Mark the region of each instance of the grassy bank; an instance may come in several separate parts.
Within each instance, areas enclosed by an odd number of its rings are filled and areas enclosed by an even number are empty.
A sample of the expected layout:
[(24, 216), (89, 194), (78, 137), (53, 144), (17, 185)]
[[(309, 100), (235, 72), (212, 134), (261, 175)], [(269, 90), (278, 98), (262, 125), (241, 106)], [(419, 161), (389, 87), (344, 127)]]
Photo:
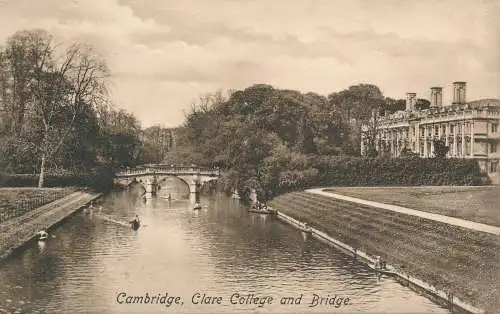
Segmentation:
[(0, 223), (16, 217), (18, 217), (34, 209), (68, 195), (76, 190), (72, 188), (0, 188)]
[(482, 187), (448, 186), (436, 186), (432, 187), (421, 187), (403, 188), (399, 187), (347, 188), (334, 188), (325, 190), (344, 195), (377, 202), (396, 205), (418, 210), (430, 212), (492, 225), (500, 226), (500, 211), (498, 203), (500, 192), (500, 187), (496, 186)]
[(296, 192), (279, 196), (272, 203), (279, 210), (316, 228), (350, 245), (373, 255), (379, 255), (389, 263), (414, 276), (422, 279), (439, 289), (451, 292), (461, 299), (479, 307), (486, 308), (494, 312), (500, 310), (500, 301), (497, 297), (500, 293), (500, 241), (499, 237), (417, 217), (311, 194), (303, 192)]

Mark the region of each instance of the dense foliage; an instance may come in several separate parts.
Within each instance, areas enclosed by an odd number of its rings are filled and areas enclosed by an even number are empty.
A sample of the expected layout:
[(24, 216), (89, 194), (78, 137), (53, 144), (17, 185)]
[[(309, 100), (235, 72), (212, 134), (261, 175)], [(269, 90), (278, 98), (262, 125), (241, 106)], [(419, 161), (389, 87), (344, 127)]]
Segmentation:
[[(112, 187), (114, 173), (111, 167), (105, 166), (97, 166), (95, 168), (80, 172), (67, 172), (63, 173), (59, 172), (50, 172), (45, 175), (44, 187), (81, 187), (90, 188), (99, 191), (107, 190)], [(0, 187), (31, 187), (36, 186), (39, 180), (39, 174), (14, 174), (0, 173)]]
[[(48, 186), (69, 184), (73, 185), (92, 184), (89, 176), (93, 174), (95, 182), (102, 182), (101, 172), (106, 174), (117, 168), (129, 167), (148, 162), (163, 161), (166, 146), (160, 144), (164, 137), (165, 129), (154, 128), (142, 131), (139, 121), (131, 114), (114, 108), (110, 102), (107, 91), (109, 73), (105, 62), (90, 47), (73, 44), (56, 45), (51, 35), (43, 30), (17, 32), (8, 39), (3, 47), (0, 46), (0, 172), (4, 173), (4, 179), (1, 185), (31, 185)], [(10, 173), (32, 174), (30, 178), (8, 175)]]
[[(220, 92), (213, 95), (204, 95), (199, 105), (193, 107), (182, 130), (182, 155), (172, 151), (169, 161), (187, 161), (207, 166), (217, 166), (224, 170), (223, 183), (228, 190), (235, 188), (245, 197), (252, 188), (256, 189), (260, 199), (266, 200), (282, 192), (320, 185), (378, 185), (477, 184), (482, 183), (479, 169), (474, 161), (442, 159), (420, 159), (408, 153), (406, 159), (374, 158), (363, 158), (359, 156), (360, 138), (360, 125), (368, 121), (374, 111), (380, 113), (404, 109), (404, 101), (385, 98), (375, 85), (360, 84), (326, 97), (312, 93), (303, 94), (296, 91), (276, 89), (268, 85), (255, 85), (240, 91), (235, 91), (224, 97)], [(420, 100), (421, 105), (425, 107), (425, 100)]]

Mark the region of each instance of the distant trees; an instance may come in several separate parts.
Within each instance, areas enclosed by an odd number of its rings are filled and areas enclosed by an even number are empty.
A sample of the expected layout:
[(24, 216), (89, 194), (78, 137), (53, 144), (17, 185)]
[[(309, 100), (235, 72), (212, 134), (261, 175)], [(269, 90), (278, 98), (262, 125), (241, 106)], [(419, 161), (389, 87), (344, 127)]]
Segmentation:
[(429, 100), (418, 98), (415, 105), (415, 109), (420, 110), (429, 109), (430, 107), (430, 101), (427, 101)]
[(147, 160), (149, 162), (160, 162), (164, 161), (167, 157), (168, 152), (175, 148), (174, 146), (175, 142), (175, 129), (164, 128), (158, 125), (149, 127), (143, 130), (143, 160)]

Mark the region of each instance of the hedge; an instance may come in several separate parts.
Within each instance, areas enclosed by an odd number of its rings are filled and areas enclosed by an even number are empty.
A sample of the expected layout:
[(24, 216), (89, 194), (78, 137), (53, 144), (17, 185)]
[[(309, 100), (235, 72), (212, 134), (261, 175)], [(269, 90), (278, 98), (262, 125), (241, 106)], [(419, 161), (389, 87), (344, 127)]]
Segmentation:
[[(97, 190), (98, 191), (106, 190), (112, 187), (114, 175), (113, 171), (106, 167), (100, 167), (85, 173), (66, 173), (62, 174), (48, 173), (44, 175), (44, 187), (85, 187)], [(38, 186), (39, 174), (12, 174), (0, 173), (0, 187), (34, 187)]]
[(309, 182), (314, 185), (327, 186), (407, 186), (430, 185), (483, 185), (489, 183), (487, 175), (482, 174), (477, 161), (469, 159), (405, 158), (374, 158), (336, 157), (324, 158), (316, 158), (314, 167), (320, 171), (316, 182)]
[[(482, 173), (476, 160), (467, 159), (442, 159), (434, 158), (424, 159), (411, 157), (407, 158), (370, 158), (327, 156), (315, 156), (310, 159), (306, 169), (299, 170), (303, 175), (298, 180), (283, 182), (276, 178), (264, 184), (263, 188), (271, 198), (281, 194), (314, 187), (326, 186), (416, 186), (455, 185), (464, 186), (489, 184), (490, 182), (486, 174)], [(285, 173), (288, 169), (281, 169), (281, 174)]]

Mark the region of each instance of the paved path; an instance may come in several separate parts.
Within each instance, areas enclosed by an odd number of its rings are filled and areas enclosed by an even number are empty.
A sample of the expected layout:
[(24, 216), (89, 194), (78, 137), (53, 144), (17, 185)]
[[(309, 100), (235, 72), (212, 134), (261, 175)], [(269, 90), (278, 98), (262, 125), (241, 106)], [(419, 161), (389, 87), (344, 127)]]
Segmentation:
[(416, 210), (404, 207), (382, 203), (351, 197), (329, 192), (325, 192), (323, 188), (316, 189), (310, 189), (305, 191), (310, 193), (334, 198), (361, 204), (393, 211), (406, 214), (420, 217), (453, 225), (477, 231), (485, 232), (496, 235), (500, 235), (500, 227), (474, 222), (471, 221), (453, 217)]
[(0, 260), (8, 256), (13, 249), (21, 245), (33, 237), (37, 231), (48, 228), (73, 212), (80, 206), (88, 202), (98, 196), (90, 193), (82, 192), (78, 191), (65, 197), (44, 205), (25, 214), (3, 223), (0, 226)]

